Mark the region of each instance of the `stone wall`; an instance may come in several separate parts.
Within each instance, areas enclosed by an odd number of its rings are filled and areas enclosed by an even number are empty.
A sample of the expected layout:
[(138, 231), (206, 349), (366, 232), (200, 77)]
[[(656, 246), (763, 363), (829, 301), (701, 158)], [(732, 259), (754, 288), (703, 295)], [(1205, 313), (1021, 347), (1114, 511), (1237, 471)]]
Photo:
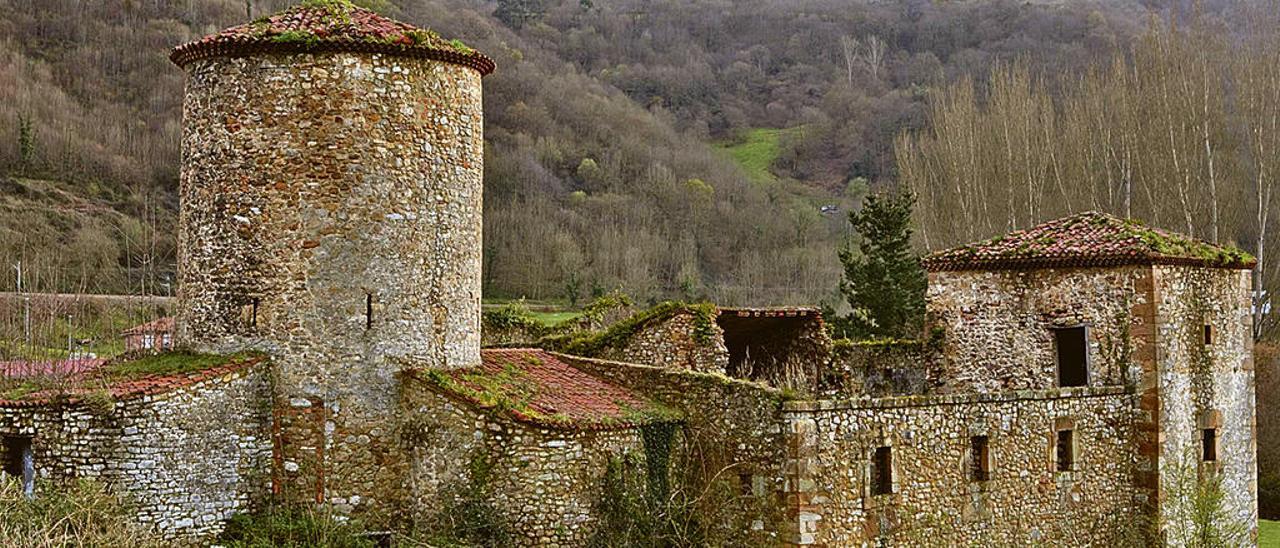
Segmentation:
[[(1251, 324), (1251, 282), (1250, 271), (1170, 266), (1157, 266), (1154, 271), (1156, 329), (1160, 350), (1157, 354), (1159, 398), (1158, 416), (1160, 447), (1159, 462), (1161, 513), (1167, 525), (1167, 541), (1177, 545), (1190, 534), (1190, 495), (1195, 479), (1212, 472), (1221, 475), (1226, 515), (1248, 531), (1256, 532), (1256, 451)], [(1216, 464), (1202, 462), (1202, 430), (1215, 428), (1218, 443)], [(1210, 342), (1205, 339), (1205, 326), (1211, 327)]]
[(725, 373), (730, 358), (724, 342), (723, 331), (714, 320), (700, 317), (699, 312), (681, 309), (665, 318), (656, 319), (634, 332), (621, 346), (605, 348), (599, 357), (609, 360), (702, 372), (712, 372)]
[(0, 435), (31, 437), (37, 477), (54, 479), (93, 478), (105, 482), (109, 488), (134, 506), (139, 521), (152, 527), (167, 541), (194, 541), (218, 534), (231, 514), (248, 511), (270, 494), (269, 374), (264, 363), (216, 378), (161, 393), (95, 405), (55, 403), (38, 406), (7, 407), (0, 409)]
[(410, 482), (413, 494), (411, 501), (414, 519), (424, 526), (438, 528), (450, 519), (468, 519), (466, 513), (457, 511), (468, 498), (494, 507), (495, 514), (512, 534), (511, 543), (520, 546), (586, 546), (599, 525), (599, 503), (608, 461), (628, 453), (645, 454), (639, 429), (624, 427), (599, 430), (551, 429), (518, 422), (500, 415), (477, 411), (467, 404), (457, 402), (414, 383), (406, 403), (405, 436), (412, 448)]
[[(718, 499), (720, 508), (705, 509), (706, 514), (725, 517), (725, 523), (717, 524), (718, 532), (732, 545), (756, 546), (777, 544), (784, 535), (783, 529), (791, 522), (787, 517), (782, 495), (784, 483), (785, 440), (780, 412), (781, 403), (785, 398), (781, 391), (753, 382), (712, 374), (558, 355), (561, 360), (594, 376), (624, 387), (681, 411), (685, 418), (676, 453), (672, 458), (674, 476), (687, 475), (696, 483), (714, 475), (720, 486), (735, 494), (730, 500)], [(701, 470), (689, 470), (696, 465)]]
[(376, 54), (320, 53), (208, 58), (190, 62), (184, 107), (183, 160), (180, 180), (178, 345), (224, 353), (252, 346), (272, 354), (277, 371), (276, 406), (286, 428), (278, 433), (281, 495), (299, 501), (328, 501), (359, 514), (374, 527), (385, 524), (403, 493), (404, 458), (388, 426), (397, 408), (395, 370), (389, 358), (411, 356), (433, 368), (457, 368), (479, 363), (482, 169), (483, 159), (481, 76), (475, 69), (436, 61)]
[(938, 349), (929, 344), (916, 341), (861, 341), (839, 340), (833, 345), (830, 363), (823, 368), (819, 384), (819, 395), (826, 399), (864, 396), (877, 397), (926, 394), (930, 389), (929, 374), (939, 355)]
[[(881, 540), (896, 545), (979, 545), (1000, 546), (1051, 545), (1117, 545), (1127, 534), (1138, 534), (1133, 472), (1136, 456), (1131, 417), (1135, 396), (1124, 387), (1084, 388), (837, 401), (787, 402), (784, 412), (788, 426), (788, 500), (797, 507), (793, 534), (784, 540), (796, 545), (877, 546)], [(872, 454), (881, 446), (891, 447), (893, 493), (874, 495), (870, 486)], [(1073, 427), (1077, 446), (1075, 471), (1056, 472), (1054, 456), (1055, 428)], [(970, 474), (971, 437), (988, 436), (990, 476), (988, 481), (974, 481)]]
[(1130, 353), (1139, 350), (1130, 332), (1141, 318), (1135, 311), (1148, 297), (1142, 286), (1149, 283), (1151, 267), (1136, 266), (1111, 268), (930, 272), (927, 299), (927, 323), (931, 329), (940, 330), (945, 350), (932, 382), (941, 392), (986, 392), (1014, 389), (1042, 389), (1056, 386), (1057, 367), (1052, 328), (1087, 325), (1090, 362), (1089, 386), (1121, 385), (1135, 382), (1139, 371), (1130, 369)]

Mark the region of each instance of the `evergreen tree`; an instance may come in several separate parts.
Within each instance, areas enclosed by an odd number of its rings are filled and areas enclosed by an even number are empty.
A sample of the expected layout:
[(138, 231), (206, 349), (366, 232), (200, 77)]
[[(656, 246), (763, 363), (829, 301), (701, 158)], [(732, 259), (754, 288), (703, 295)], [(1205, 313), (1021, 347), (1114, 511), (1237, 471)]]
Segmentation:
[(868, 197), (861, 210), (850, 212), (849, 219), (857, 235), (858, 253), (848, 247), (839, 253), (844, 269), (844, 278), (841, 282), (841, 290), (853, 311), (842, 323), (845, 336), (860, 338), (885, 337), (917, 337), (921, 329), (927, 280), (919, 259), (911, 249), (911, 216), (915, 198), (912, 194), (903, 193), (895, 195), (873, 195)]

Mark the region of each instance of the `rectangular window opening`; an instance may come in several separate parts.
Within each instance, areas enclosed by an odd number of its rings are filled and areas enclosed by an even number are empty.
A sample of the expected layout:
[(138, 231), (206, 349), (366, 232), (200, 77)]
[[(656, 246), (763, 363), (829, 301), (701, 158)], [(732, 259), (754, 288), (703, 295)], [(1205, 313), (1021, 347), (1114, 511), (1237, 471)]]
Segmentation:
[(31, 438), (27, 437), (8, 436), (4, 438), (5, 462), (4, 472), (8, 475), (21, 478), (24, 474), (24, 455), (30, 454), (31, 448)]
[(252, 299), (251, 307), (251, 313), (249, 323), (249, 327), (256, 328), (258, 323), (258, 311), (260, 303), (260, 298), (256, 297)]
[(366, 328), (367, 330), (372, 328), (373, 318), (373, 297), (371, 293), (366, 293), (366, 305), (365, 309), (366, 315)]
[(876, 449), (873, 457), (872, 470), (873, 495), (880, 495), (891, 494), (893, 490), (892, 465), (892, 457), (891, 448), (887, 446), (883, 446)]
[(971, 438), (971, 456), (970, 471), (971, 481), (980, 482), (990, 481), (989, 439), (988, 436), (975, 436)]
[(1054, 335), (1058, 369), (1058, 384), (1062, 387), (1086, 386), (1088, 382), (1088, 355), (1087, 328), (1083, 326), (1076, 327), (1055, 329)]
[(1203, 329), (1204, 341), (1204, 345), (1208, 346), (1213, 344), (1213, 327), (1210, 325), (1204, 325)]
[(1061, 430), (1057, 432), (1056, 453), (1056, 469), (1060, 472), (1069, 472), (1074, 470), (1074, 436), (1072, 430)]
[(1217, 462), (1217, 446), (1216, 429), (1212, 428), (1203, 429), (1202, 442), (1203, 461), (1208, 462)]

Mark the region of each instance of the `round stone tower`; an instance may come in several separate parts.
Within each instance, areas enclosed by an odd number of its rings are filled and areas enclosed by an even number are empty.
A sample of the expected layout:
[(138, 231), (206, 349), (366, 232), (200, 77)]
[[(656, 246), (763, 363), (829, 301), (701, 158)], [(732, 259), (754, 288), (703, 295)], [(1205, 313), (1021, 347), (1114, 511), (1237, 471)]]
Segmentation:
[(405, 465), (397, 449), (398, 357), (441, 369), (479, 364), (482, 169), (483, 161), (481, 77), (494, 69), (493, 61), (461, 44), (337, 0), (308, 0), (296, 7), (176, 48), (170, 58), (187, 72), (180, 186), (178, 344), (202, 351), (221, 352), (255, 349), (271, 354), (274, 367), (274, 493), (289, 498), (333, 503), (339, 510), (376, 515), (397, 499)]

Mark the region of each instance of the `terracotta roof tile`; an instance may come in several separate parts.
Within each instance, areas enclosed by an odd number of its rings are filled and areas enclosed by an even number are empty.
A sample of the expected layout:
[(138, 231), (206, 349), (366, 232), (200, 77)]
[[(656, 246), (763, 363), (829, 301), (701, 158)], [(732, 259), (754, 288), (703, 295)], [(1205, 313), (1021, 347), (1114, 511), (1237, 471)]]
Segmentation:
[(345, 0), (308, 0), (282, 12), (231, 28), (175, 48), (169, 58), (180, 67), (196, 60), (221, 56), (240, 56), (267, 53), (330, 52), (362, 52), (425, 58), (472, 67), (484, 75), (492, 73), (496, 66), (491, 59), (455, 41), (445, 40), (434, 32), (389, 19), (368, 10), (354, 6)]
[(924, 259), (923, 264), (928, 271), (987, 270), (1037, 268), (1107, 266), (1142, 264), (1172, 264), (1243, 269), (1252, 268), (1255, 262), (1252, 257), (1238, 249), (1211, 244), (1160, 229), (1144, 226), (1139, 221), (1120, 219), (1100, 212), (1086, 212), (987, 240), (934, 253)]
[(189, 372), (165, 375), (153, 375), (121, 380), (106, 380), (93, 376), (93, 370), (67, 375), (64, 379), (67, 387), (58, 387), (31, 392), (15, 399), (0, 399), (0, 408), (42, 407), (57, 402), (76, 403), (83, 400), (85, 396), (107, 390), (115, 400), (128, 400), (150, 395), (156, 395), (250, 368), (264, 361), (264, 357), (252, 357), (238, 361), (229, 361), (224, 364)]
[(436, 370), (413, 370), (411, 374), (426, 381), (437, 391), (485, 409), (498, 409), (519, 421), (552, 428), (594, 430), (634, 427), (644, 423), (677, 420), (670, 412), (622, 387), (611, 384), (564, 363), (552, 354), (538, 349), (487, 349), (482, 351), (482, 364), (476, 367), (444, 371)]

